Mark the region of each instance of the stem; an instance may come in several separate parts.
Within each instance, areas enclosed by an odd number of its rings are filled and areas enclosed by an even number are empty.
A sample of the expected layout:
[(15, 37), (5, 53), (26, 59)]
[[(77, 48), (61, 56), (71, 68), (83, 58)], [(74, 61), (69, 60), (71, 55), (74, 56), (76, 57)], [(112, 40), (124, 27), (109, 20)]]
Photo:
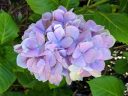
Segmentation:
[(73, 96), (76, 96), (76, 94), (78, 91), (77, 89), (73, 94)]
[(118, 49), (127, 48), (128, 46), (128, 45), (122, 45), (120, 46), (115, 47), (112, 49)]
[(89, 8), (93, 8), (97, 6), (106, 2), (110, 0), (101, 0), (95, 3), (90, 6), (89, 7)]
[(87, 8), (90, 4), (91, 0), (88, 0), (87, 4)]

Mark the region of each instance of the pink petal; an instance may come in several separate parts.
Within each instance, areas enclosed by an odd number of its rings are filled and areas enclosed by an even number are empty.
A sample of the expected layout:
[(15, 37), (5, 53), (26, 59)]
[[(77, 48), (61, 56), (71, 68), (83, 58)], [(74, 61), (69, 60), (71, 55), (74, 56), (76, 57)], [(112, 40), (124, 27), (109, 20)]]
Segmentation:
[(59, 10), (60, 8), (63, 12), (67, 12), (67, 9), (65, 7), (61, 6), (59, 6)]
[(23, 68), (27, 68), (26, 62), (27, 64), (27, 58), (22, 56), (20, 53), (17, 57), (17, 65)]
[(82, 71), (81, 69), (80, 76), (83, 77), (88, 77), (92, 75), (87, 71), (83, 70)]
[(70, 47), (73, 42), (73, 39), (70, 37), (65, 37), (61, 42), (61, 46), (65, 48), (66, 48)]
[(76, 45), (74, 42), (67, 50), (67, 55), (70, 55), (74, 52)]
[(23, 50), (32, 49), (34, 49), (38, 47), (37, 43), (36, 38), (29, 38), (25, 39), (22, 43), (22, 46)]
[(65, 33), (63, 28), (61, 27), (57, 28), (54, 32), (54, 33), (56, 37), (59, 41), (64, 37)]
[(79, 37), (78, 42), (87, 41), (91, 39), (92, 37), (91, 33), (88, 29), (87, 31), (82, 32)]
[(52, 42), (57, 42), (57, 40), (53, 32), (48, 32), (47, 35), (48, 40)]
[(106, 42), (103, 42), (103, 39), (101, 35), (97, 35), (93, 37), (93, 44), (94, 42), (95, 46), (100, 47), (104, 47), (104, 43)]
[(105, 47), (110, 48), (114, 45), (116, 40), (115, 39), (113, 36), (108, 33), (104, 34), (106, 33), (102, 33), (102, 36)]
[(97, 54), (96, 50), (92, 49), (88, 50), (87, 53), (86, 51), (84, 55), (86, 63), (91, 63), (95, 61), (97, 56)]
[(72, 64), (82, 67), (86, 66), (86, 63), (83, 56), (78, 57), (80, 58), (74, 59), (72, 60)]
[(77, 27), (73, 26), (67, 26), (66, 29), (66, 36), (70, 36), (71, 37), (75, 40), (77, 39), (79, 35), (79, 31)]
[(79, 45), (80, 51), (83, 52), (87, 51), (88, 50), (93, 47), (93, 43), (91, 42), (81, 42)]
[(53, 11), (53, 16), (55, 20), (63, 22), (61, 21), (63, 21), (63, 17), (64, 11), (60, 9), (56, 9), (58, 10)]
[(38, 73), (41, 74), (41, 73), (44, 69), (45, 65), (45, 61), (42, 59), (40, 59), (37, 63)]
[(28, 70), (29, 70), (33, 73), (38, 72), (38, 70), (36, 66), (38, 60), (35, 58), (31, 58), (27, 60), (27, 66)]
[(89, 66), (93, 69), (99, 71), (103, 71), (105, 67), (105, 65), (104, 61), (97, 61), (93, 63)]
[(50, 65), (50, 67), (51, 67), (55, 66), (56, 62), (56, 58), (55, 58), (54, 54), (49, 51), (46, 56), (46, 58), (48, 61)]
[(106, 48), (102, 48), (101, 50), (105, 61), (106, 60), (112, 59), (111, 52), (110, 50)]
[(38, 32), (36, 32), (36, 36), (38, 44), (39, 45), (41, 45), (45, 43), (45, 38), (43, 34)]
[(68, 20), (72, 20), (76, 19), (76, 14), (75, 14), (72, 12), (66, 12), (64, 15), (64, 19), (68, 21)]
[(61, 50), (59, 51), (62, 57), (63, 55), (65, 57), (67, 55), (66, 50)]
[(91, 28), (97, 25), (96, 24), (93, 20), (88, 20), (85, 24), (85, 26), (88, 30), (88, 28)]
[(77, 47), (73, 53), (72, 57), (75, 58), (77, 58), (81, 56), (82, 54), (79, 49), (79, 47)]
[(18, 53), (21, 53), (22, 51), (22, 45), (20, 44), (18, 44), (14, 46), (14, 51)]

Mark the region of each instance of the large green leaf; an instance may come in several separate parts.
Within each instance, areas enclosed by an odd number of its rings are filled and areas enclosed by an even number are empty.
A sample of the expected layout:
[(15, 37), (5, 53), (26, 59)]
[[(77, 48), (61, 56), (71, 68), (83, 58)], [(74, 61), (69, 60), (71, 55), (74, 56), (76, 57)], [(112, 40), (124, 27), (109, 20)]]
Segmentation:
[(111, 34), (115, 37), (117, 41), (121, 42), (126, 43), (128, 44), (128, 15), (126, 14), (121, 14), (117, 13), (117, 14), (112, 13), (114, 14), (110, 13), (112, 14), (107, 14), (99, 12), (93, 12), (86, 15), (85, 13), (85, 18), (87, 19), (91, 19), (95, 20), (97, 24), (101, 24), (101, 25), (105, 26), (105, 28), (110, 30)]
[(58, 0), (26, 0), (28, 4), (35, 13), (39, 14), (43, 14), (44, 12), (51, 11), (56, 8), (58, 7)]
[(74, 8), (78, 6), (80, 1), (78, 0), (60, 0), (61, 5), (62, 5), (69, 9), (72, 8)]
[(13, 83), (16, 79), (16, 77), (13, 71), (13, 69), (16, 69), (16, 63), (14, 62), (16, 62), (15, 58), (16, 60), (16, 55), (13, 50), (12, 46), (3, 46), (5, 47), (1, 46), (0, 49), (0, 93), (2, 93), (6, 91)]
[[(0, 46), (1, 47), (0, 50), (0, 63), (7, 67), (9, 70), (14, 71), (18, 69), (20, 67), (17, 67), (16, 62), (16, 54), (13, 49), (13, 46)], [(2, 53), (1, 54), (1, 52), (2, 52)]]
[(88, 81), (88, 83), (91, 89), (91, 91), (93, 95), (94, 96), (125, 96), (123, 94), (124, 90), (124, 86), (121, 80), (118, 79), (112, 76), (101, 76), (103, 77), (96, 78), (90, 81)]
[(114, 70), (117, 72), (115, 73), (123, 74), (127, 72), (128, 72), (128, 60), (124, 59), (119, 59), (121, 60), (118, 60), (114, 63), (116, 63), (114, 67)]
[(16, 38), (14, 37), (17, 37), (17, 33), (19, 30), (14, 21), (13, 20), (10, 15), (5, 12), (2, 11), (0, 14), (0, 44), (2, 44), (12, 40)]
[(35, 85), (34, 87), (33, 85), (33, 89), (29, 90), (26, 96), (52, 96), (52, 89), (51, 91), (48, 85), (48, 82), (37, 81)]
[[(12, 85), (16, 78), (12, 71), (11, 71), (5, 66), (3, 65), (5, 64), (0, 64), (0, 93), (3, 93), (4, 92)], [(11, 66), (11, 65), (10, 64), (10, 66)]]
[(97, 6), (97, 10), (102, 11), (100, 12), (111, 13), (112, 11), (112, 6), (111, 5), (107, 3), (108, 4), (104, 4)]
[(25, 70), (24, 72), (18, 72), (17, 74), (17, 78), (19, 82), (23, 87), (28, 88), (33, 88), (37, 82), (37, 81), (32, 74), (29, 74), (31, 73)]
[(16, 60), (17, 54), (14, 52), (13, 45), (10, 45), (6, 46), (2, 47), (4, 46), (0, 46), (0, 60), (1, 64), (5, 64), (3, 65), (5, 66), (10, 70), (14, 72), (24, 72), (24, 69), (18, 66), (17, 67)]

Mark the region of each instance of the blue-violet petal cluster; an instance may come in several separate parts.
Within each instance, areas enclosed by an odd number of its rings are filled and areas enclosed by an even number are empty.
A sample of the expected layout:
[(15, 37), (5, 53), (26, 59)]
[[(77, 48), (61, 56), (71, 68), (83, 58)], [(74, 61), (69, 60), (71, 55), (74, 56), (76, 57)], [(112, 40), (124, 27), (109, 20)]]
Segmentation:
[(103, 27), (105, 26), (98, 25), (93, 21), (91, 20), (85, 21), (82, 15), (76, 15), (71, 8), (71, 10), (67, 11), (64, 7), (60, 6), (59, 8), (52, 12), (48, 12), (44, 13), (41, 19), (35, 23), (31, 24), (28, 28), (24, 33), (22, 37), (22, 41), (21, 43), (14, 46), (14, 50), (18, 53), (17, 60), (18, 67), (19, 66), (23, 68), (27, 68), (39, 81), (44, 81), (42, 82), (48, 81), (53, 84), (58, 85), (65, 76), (67, 83), (71, 84), (71, 81), (80, 80), (84, 79), (82, 78), (92, 76), (97, 77), (101, 76), (101, 72), (104, 70), (105, 64), (105, 60), (108, 60), (112, 58), (111, 53), (109, 49), (110, 48), (114, 45), (115, 41), (114, 37), (109, 33), (110, 32)]

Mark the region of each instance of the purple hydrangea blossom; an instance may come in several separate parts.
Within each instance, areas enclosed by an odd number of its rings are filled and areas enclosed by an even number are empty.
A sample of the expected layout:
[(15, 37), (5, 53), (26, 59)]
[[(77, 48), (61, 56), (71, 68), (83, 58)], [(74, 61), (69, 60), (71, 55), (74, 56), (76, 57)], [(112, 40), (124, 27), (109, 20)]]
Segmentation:
[(98, 25), (93, 21), (91, 20), (85, 21), (82, 15), (76, 15), (73, 11), (72, 9), (68, 11), (63, 7), (61, 5), (58, 9), (52, 12), (48, 12), (44, 13), (41, 19), (35, 23), (31, 24), (22, 37), (22, 41), (21, 44), (18, 44), (14, 46), (14, 50), (18, 53), (17, 60), (18, 67), (19, 66), (23, 68), (27, 68), (39, 81), (44, 81), (42, 82), (48, 81), (53, 84), (58, 85), (65, 76), (67, 81), (70, 85), (71, 81), (77, 80), (81, 80), (84, 78), (82, 77), (87, 77), (92, 76), (97, 77), (101, 76), (101, 73), (104, 69), (105, 65), (104, 61), (112, 58), (111, 53), (109, 49), (110, 48), (114, 45), (115, 41), (114, 37), (110, 34), (108, 30), (104, 29), (104, 26)]

